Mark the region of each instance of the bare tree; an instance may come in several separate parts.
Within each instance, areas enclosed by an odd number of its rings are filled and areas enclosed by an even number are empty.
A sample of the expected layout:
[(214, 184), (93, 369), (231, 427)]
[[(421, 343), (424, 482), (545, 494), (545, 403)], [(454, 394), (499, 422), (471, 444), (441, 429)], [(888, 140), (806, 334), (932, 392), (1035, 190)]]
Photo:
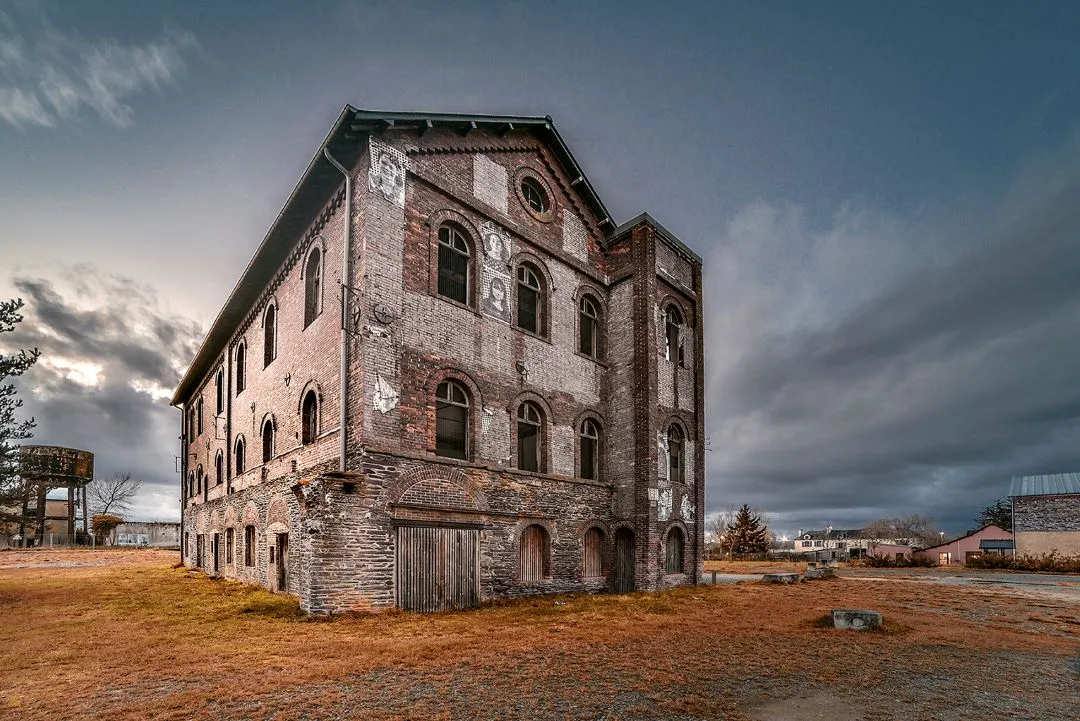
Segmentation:
[(106, 514), (120, 514), (129, 510), (131, 503), (138, 494), (142, 486), (142, 481), (133, 479), (131, 473), (118, 473), (109, 478), (93, 480), (87, 487), (88, 506), (93, 515)]
[(934, 523), (931, 518), (917, 514), (910, 514), (902, 517), (880, 519), (870, 524), (863, 529), (862, 536), (868, 539), (877, 539), (890, 540), (903, 545), (930, 546), (937, 544), (940, 539), (940, 533), (934, 529)]

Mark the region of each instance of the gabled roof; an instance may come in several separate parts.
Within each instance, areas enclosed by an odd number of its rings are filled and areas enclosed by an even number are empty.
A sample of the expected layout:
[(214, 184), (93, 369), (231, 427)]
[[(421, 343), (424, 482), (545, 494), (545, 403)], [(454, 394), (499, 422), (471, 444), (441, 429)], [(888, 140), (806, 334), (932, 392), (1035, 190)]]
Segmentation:
[[(235, 330), (258, 300), (264, 288), (291, 251), (300, 236), (312, 223), (331, 196), (343, 183), (343, 177), (324, 156), (324, 148), (346, 167), (352, 168), (364, 147), (369, 134), (393, 128), (408, 128), (420, 133), (434, 127), (449, 127), (463, 133), (482, 127), (508, 132), (515, 129), (527, 128), (544, 140), (559, 162), (574, 188), (609, 234), (617, 230), (604, 204), (554, 125), (551, 117), (393, 112), (362, 110), (346, 105), (301, 177), (212, 324), (195, 357), (175, 390), (171, 400), (173, 405), (183, 402), (225, 349)], [(664, 236), (672, 238), (679, 248), (701, 262), (699, 258), (665, 229)]]
[(1080, 494), (1080, 473), (1072, 473), (1024, 476), (1017, 476), (1012, 479), (1009, 496), (1013, 497), (1041, 495), (1059, 495)]
[(836, 540), (857, 539), (861, 537), (863, 529), (834, 529), (828, 531), (824, 530), (803, 530), (796, 540), (805, 540), (809, 534), (811, 540)]
[[(1001, 528), (994, 524), (988, 524), (971, 531), (964, 535), (939, 544), (921, 549), (921, 551), (926, 552), (932, 551), (935, 549), (951, 546), (960, 541), (975, 535), (987, 529), (995, 529), (1003, 534), (1007, 534), (1012, 539), (1012, 533)], [(980, 543), (984, 542), (981, 539)]]

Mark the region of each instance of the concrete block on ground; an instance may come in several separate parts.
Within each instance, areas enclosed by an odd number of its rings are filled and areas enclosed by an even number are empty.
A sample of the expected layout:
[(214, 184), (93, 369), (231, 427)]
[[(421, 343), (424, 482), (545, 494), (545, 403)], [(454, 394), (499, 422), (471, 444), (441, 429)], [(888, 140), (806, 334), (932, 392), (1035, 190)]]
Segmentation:
[(857, 630), (865, 630), (876, 627), (880, 627), (884, 621), (881, 613), (875, 611), (863, 610), (833, 610), (833, 616), (834, 626), (836, 629)]
[(837, 577), (835, 570), (831, 568), (814, 568), (812, 569), (808, 569), (805, 573), (805, 578), (809, 580), (832, 579)]
[(772, 584), (789, 584), (798, 583), (801, 579), (798, 573), (767, 573), (762, 576), (762, 582)]

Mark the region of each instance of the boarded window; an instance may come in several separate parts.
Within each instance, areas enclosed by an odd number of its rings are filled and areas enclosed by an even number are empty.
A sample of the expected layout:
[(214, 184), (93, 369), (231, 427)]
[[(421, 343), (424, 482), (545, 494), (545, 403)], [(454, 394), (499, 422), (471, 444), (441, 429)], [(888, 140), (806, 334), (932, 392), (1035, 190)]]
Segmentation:
[(262, 431), (262, 463), (268, 463), (274, 456), (274, 437), (275, 431), (273, 423), (271, 419), (267, 419), (264, 423)]
[(593, 578), (602, 576), (602, 559), (603, 533), (597, 528), (591, 528), (584, 534), (583, 551), (583, 574), (585, 578)]
[(256, 550), (256, 539), (255, 528), (252, 524), (244, 527), (244, 565), (250, 567), (255, 566)]
[(436, 397), (436, 454), (440, 456), (464, 459), (468, 457), (469, 396), (462, 385), (454, 381), (447, 380), (438, 385)]
[(545, 305), (544, 291), (539, 278), (539, 272), (532, 266), (525, 264), (518, 268), (517, 274), (518, 280), (518, 299), (517, 326), (522, 329), (538, 335), (544, 335)]
[(464, 304), (468, 303), (469, 295), (470, 250), (462, 230), (454, 225), (444, 225), (439, 229), (438, 268), (438, 294)]
[(579, 306), (579, 352), (590, 357), (597, 358), (599, 354), (599, 311), (596, 303), (590, 296), (582, 296)]
[(585, 419), (582, 423), (580, 431), (580, 460), (579, 477), (596, 481), (599, 477), (599, 456), (600, 426), (594, 419)]
[(550, 569), (548, 563), (549, 537), (546, 529), (538, 524), (526, 526), (521, 537), (519, 562), (520, 566), (520, 577), (522, 582), (533, 582), (542, 580), (550, 576)]
[(275, 306), (271, 305), (266, 310), (264, 321), (264, 367), (269, 365), (276, 357), (276, 310)]
[(535, 472), (540, 470), (541, 442), (541, 436), (543, 424), (543, 415), (536, 403), (526, 402), (519, 406), (517, 431), (518, 449), (517, 467), (522, 470)]
[(246, 386), (246, 345), (241, 342), (236, 351), (235, 367), (236, 389), (237, 395), (244, 390)]
[(318, 401), (316, 392), (313, 388), (305, 394), (302, 406), (302, 444), (308, 444), (314, 442), (318, 435)]
[(322, 273), (321, 252), (319, 248), (314, 248), (310, 254), (305, 269), (305, 304), (304, 325), (305, 329), (320, 313), (322, 286)]
[(232, 565), (234, 562), (234, 528), (227, 528), (225, 532), (225, 561), (226, 565)]
[(235, 449), (235, 472), (237, 475), (242, 474), (245, 470), (245, 440), (241, 437), (237, 439)]
[(684, 541), (681, 529), (675, 527), (669, 532), (666, 546), (666, 573), (679, 573), (683, 572), (683, 547)]
[(668, 428), (668, 480), (673, 483), (684, 483), (684, 438), (681, 430), (677, 425), (673, 424)]

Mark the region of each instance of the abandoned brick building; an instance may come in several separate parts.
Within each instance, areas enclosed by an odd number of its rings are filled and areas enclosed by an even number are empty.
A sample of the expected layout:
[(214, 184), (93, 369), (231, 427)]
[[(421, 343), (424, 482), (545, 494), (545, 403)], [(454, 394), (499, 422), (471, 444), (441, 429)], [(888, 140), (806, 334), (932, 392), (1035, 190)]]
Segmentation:
[(211, 327), (171, 401), (183, 409), (182, 555), (187, 565), (294, 594), (311, 613), (393, 607), (425, 611), (466, 606), (496, 597), (555, 592), (648, 590), (698, 582), (702, 573), (704, 450), (701, 259), (645, 213), (617, 227), (549, 118), (369, 112), (346, 107), (306, 170)]

